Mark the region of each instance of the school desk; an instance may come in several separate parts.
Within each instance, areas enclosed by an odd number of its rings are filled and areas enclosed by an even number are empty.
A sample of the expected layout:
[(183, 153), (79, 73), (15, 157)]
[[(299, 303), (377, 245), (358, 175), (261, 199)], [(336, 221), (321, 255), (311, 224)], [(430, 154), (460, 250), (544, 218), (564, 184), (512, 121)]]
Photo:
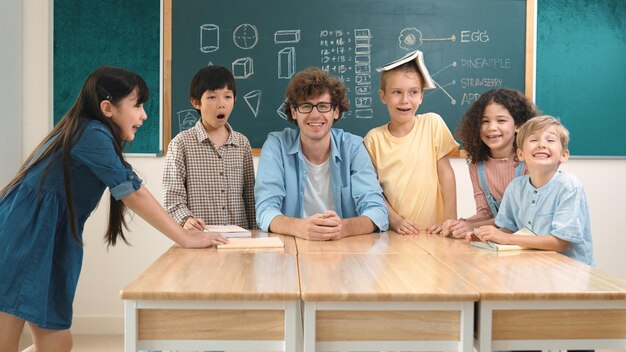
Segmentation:
[[(338, 241), (311, 243), (307, 246), (308, 253), (301, 253), (301, 241), (297, 240), (302, 300), (304, 304), (304, 351), (415, 351), (448, 350), (472, 351), (474, 304), (479, 293), (427, 253), (419, 250), (397, 234), (385, 233), (352, 237)], [(353, 243), (362, 253), (346, 251), (345, 242)], [(403, 252), (397, 244), (402, 244), (407, 247)], [(380, 245), (381, 238), (385, 245)]]
[(545, 251), (522, 251), (497, 253), (472, 247), (464, 241), (429, 235), (418, 235), (409, 237), (478, 291), (480, 295), (476, 313), (478, 323), (475, 327), (478, 347), (481, 352), (496, 350), (585, 349), (626, 349), (626, 281), (557, 253)]
[(426, 251), (407, 237), (398, 235), (394, 232), (383, 232), (381, 233), (376, 233), (359, 236), (353, 236), (344, 238), (338, 241), (312, 241), (296, 238), (296, 245), (298, 254), (310, 254), (314, 253), (333, 254), (398, 254), (411, 255), (419, 253), (426, 253)]
[[(138, 349), (165, 350), (205, 350), (276, 351), (295, 352), (301, 345), (301, 308), (295, 242), (293, 238), (277, 235), (283, 240), (286, 248), (256, 250), (252, 249), (238, 250), (214, 248), (191, 250), (172, 247), (120, 292), (125, 302), (125, 351), (134, 351)], [(255, 232), (255, 236), (264, 235)]]

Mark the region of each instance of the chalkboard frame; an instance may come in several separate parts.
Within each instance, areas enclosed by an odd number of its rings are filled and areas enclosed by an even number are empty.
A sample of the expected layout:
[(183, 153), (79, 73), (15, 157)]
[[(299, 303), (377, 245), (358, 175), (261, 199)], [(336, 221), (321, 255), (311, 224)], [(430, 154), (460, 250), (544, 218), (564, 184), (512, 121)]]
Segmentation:
[[(162, 9), (162, 44), (163, 52), (162, 56), (163, 68), (162, 104), (163, 120), (163, 149), (165, 154), (172, 137), (172, 118), (171, 114), (172, 94), (172, 4), (173, 0), (162, 0), (163, 4)], [(536, 23), (537, 11), (536, 0), (526, 0), (526, 21), (525, 36), (526, 40), (525, 47), (525, 84), (524, 94), (530, 99), (534, 101), (535, 95), (536, 29)], [(455, 157), (467, 157), (463, 151), (455, 152)], [(260, 148), (253, 148), (253, 155), (257, 156), (260, 155)], [(451, 131), (457, 127), (450, 126)]]

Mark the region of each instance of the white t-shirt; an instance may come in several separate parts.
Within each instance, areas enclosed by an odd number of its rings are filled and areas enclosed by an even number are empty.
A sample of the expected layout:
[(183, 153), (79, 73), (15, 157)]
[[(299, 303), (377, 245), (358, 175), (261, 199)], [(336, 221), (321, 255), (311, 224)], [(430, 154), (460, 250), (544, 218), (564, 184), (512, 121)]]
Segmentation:
[(335, 211), (335, 206), (332, 191), (330, 176), (330, 169), (329, 158), (321, 164), (317, 165), (304, 158), (307, 168), (307, 181), (304, 192), (303, 199), (303, 217), (306, 218), (316, 214), (321, 213), (327, 210), (331, 210)]

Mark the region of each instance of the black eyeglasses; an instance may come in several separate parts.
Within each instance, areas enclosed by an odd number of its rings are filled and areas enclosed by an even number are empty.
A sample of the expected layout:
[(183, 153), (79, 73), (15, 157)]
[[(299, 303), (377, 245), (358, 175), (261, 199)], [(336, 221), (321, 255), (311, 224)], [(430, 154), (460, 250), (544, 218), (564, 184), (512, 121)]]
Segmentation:
[(293, 104), (293, 106), (298, 112), (303, 113), (308, 113), (312, 112), (313, 108), (315, 108), (321, 113), (325, 113), (330, 111), (335, 108), (336, 104), (335, 103), (325, 102), (321, 102), (317, 104), (304, 103), (300, 104)]

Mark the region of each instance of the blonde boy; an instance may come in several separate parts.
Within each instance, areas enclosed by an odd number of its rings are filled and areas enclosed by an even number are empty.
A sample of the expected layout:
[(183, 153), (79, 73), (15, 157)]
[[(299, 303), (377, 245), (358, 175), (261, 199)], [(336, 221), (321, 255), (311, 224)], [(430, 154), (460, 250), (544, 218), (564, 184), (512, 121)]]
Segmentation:
[[(569, 257), (590, 265), (594, 264), (589, 212), (583, 187), (575, 176), (558, 170), (559, 165), (567, 161), (569, 156), (568, 144), (570, 132), (553, 116), (540, 116), (531, 119), (522, 126), (517, 136), (518, 158), (526, 163), (529, 174), (515, 179), (507, 186), (495, 223), (500, 229), (493, 226), (483, 226), (476, 231), (479, 238), (503, 244), (514, 244), (530, 248), (558, 251)], [(524, 227), (530, 229), (539, 236), (518, 236), (510, 234)]]
[(415, 114), (422, 102), (424, 89), (434, 89), (434, 84), (420, 58), (421, 51), (406, 56), (418, 54), (415, 58), (394, 67), (389, 68), (392, 64), (382, 68), (380, 94), (381, 102), (387, 106), (390, 118), (389, 123), (371, 130), (366, 136), (364, 141), (378, 175), (388, 206), (390, 228), (402, 235), (424, 231), (431, 233), (440, 233), (443, 220), (449, 218), (456, 218), (456, 186), (454, 173), (449, 160), (449, 153), (457, 149), (458, 145), (441, 117), (436, 113)]

